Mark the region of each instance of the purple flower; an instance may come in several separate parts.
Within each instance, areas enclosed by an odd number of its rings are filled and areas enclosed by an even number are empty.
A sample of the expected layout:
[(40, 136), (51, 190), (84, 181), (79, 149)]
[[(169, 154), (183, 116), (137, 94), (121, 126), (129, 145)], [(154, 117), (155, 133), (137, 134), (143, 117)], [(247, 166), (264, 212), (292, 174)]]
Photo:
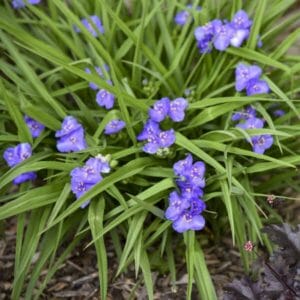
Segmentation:
[(82, 196), (84, 194), (96, 184), (92, 183), (89, 183), (79, 179), (78, 177), (72, 177), (71, 182), (71, 188), (72, 192), (76, 195), (76, 198), (78, 198)]
[(199, 162), (195, 162), (192, 167), (191, 167), (187, 176), (187, 179), (191, 184), (199, 187), (202, 188), (205, 186), (205, 181), (204, 177), (205, 171), (205, 165), (203, 162), (197, 161)]
[[(190, 18), (190, 13), (188, 11), (184, 10), (177, 13), (174, 19), (175, 23), (181, 26), (185, 25), (189, 20)], [(193, 7), (193, 5), (192, 4), (188, 4), (186, 7), (189, 9), (192, 9)], [(198, 11), (200, 11), (202, 8), (199, 6), (197, 6), (196, 9)]]
[(235, 30), (233, 35), (231, 39), (230, 40), (230, 44), (235, 47), (240, 47), (245, 40), (249, 37), (250, 31), (251, 30), (245, 29), (237, 29), (239, 30)]
[(240, 47), (244, 40), (248, 38), (250, 32), (250, 28), (252, 24), (252, 22), (249, 18), (247, 13), (245, 11), (241, 10), (237, 12), (233, 18), (233, 19), (230, 24), (234, 28), (235, 32), (230, 42), (232, 46), (236, 47)]
[(182, 197), (183, 197), (190, 200), (195, 198), (199, 198), (203, 197), (203, 190), (198, 186), (196, 186), (191, 183), (187, 181), (185, 181), (177, 180), (176, 182), (178, 186), (180, 189)]
[(185, 116), (185, 111), (188, 106), (188, 103), (186, 99), (184, 98), (176, 98), (176, 99), (170, 102), (169, 117), (175, 122), (182, 122)]
[[(77, 199), (84, 194), (96, 184), (102, 181), (103, 177), (102, 178), (101, 173), (108, 173), (110, 170), (109, 162), (105, 157), (99, 154), (94, 158), (89, 158), (83, 167), (77, 167), (72, 170), (70, 174), (71, 178), (71, 190), (75, 195)], [(89, 200), (81, 205), (82, 208), (86, 207), (89, 203)]]
[(150, 119), (149, 119), (144, 126), (144, 127), (141, 133), (137, 136), (137, 140), (139, 141), (148, 140), (148, 138), (152, 136), (156, 136), (160, 131), (159, 124), (155, 122)]
[(112, 108), (113, 108), (115, 99), (114, 95), (107, 91), (103, 89), (102, 89), (97, 93), (96, 97), (96, 101), (99, 106), (104, 107), (108, 110)]
[(154, 103), (153, 108), (150, 108), (148, 112), (150, 119), (156, 122), (160, 122), (164, 120), (168, 114), (169, 112), (170, 106), (170, 102), (169, 98), (166, 97), (159, 100)]
[[(13, 0), (12, 3), (13, 8), (16, 9), (22, 8), (25, 7), (26, 4), (25, 4), (23, 0)], [(39, 4), (41, 0), (28, 0), (28, 3), (32, 5), (34, 5)]]
[(159, 143), (157, 137), (153, 136), (154, 137), (150, 137), (147, 139), (147, 143), (143, 146), (143, 151), (150, 154), (154, 154), (157, 153), (160, 148)]
[(245, 109), (242, 111), (234, 113), (231, 118), (232, 121), (245, 120), (251, 118), (255, 118), (256, 116), (256, 111), (253, 106), (250, 105)]
[(8, 165), (8, 166), (12, 167), (20, 163), (30, 157), (31, 157), (32, 153), (31, 145), (28, 143), (21, 143), (14, 147), (8, 148), (5, 151), (3, 155), (3, 157), (6, 161)]
[[(83, 24), (90, 33), (95, 37), (99, 36), (98, 35), (98, 30), (102, 35), (104, 32), (104, 28), (101, 21), (99, 17), (95, 15), (92, 15), (91, 17), (90, 15), (91, 23), (89, 19), (81, 19), (82, 24)], [(76, 25), (75, 27), (75, 31), (77, 32), (81, 32), (81, 31)], [(93, 28), (96, 27), (97, 29), (97, 31)]]
[(196, 215), (200, 214), (206, 209), (206, 205), (204, 201), (200, 199), (196, 198), (195, 198), (190, 201), (191, 206), (190, 211), (193, 214), (191, 215)]
[[(23, 161), (31, 157), (32, 153), (31, 145), (27, 143), (21, 143), (14, 147), (8, 148), (4, 151), (3, 157), (7, 163), (9, 167), (13, 167), (17, 165)], [(26, 181), (32, 180), (36, 179), (36, 173), (32, 172), (28, 172), (21, 174), (13, 180), (14, 184), (20, 184)]]
[(257, 94), (262, 94), (269, 93), (270, 90), (268, 85), (266, 81), (262, 80), (255, 79), (251, 79), (247, 84), (246, 89), (247, 96), (249, 96)]
[(213, 23), (214, 30), (214, 34), (213, 43), (215, 48), (220, 51), (224, 51), (230, 44), (232, 38), (234, 37), (235, 31), (232, 26), (228, 23), (226, 24), (222, 24), (222, 21), (218, 20), (215, 20), (211, 23)]
[(148, 142), (143, 146), (143, 151), (150, 154), (155, 154), (160, 149), (166, 148), (170, 147), (174, 143), (176, 139), (174, 130), (172, 129), (165, 131), (161, 131), (158, 124), (150, 119), (149, 119), (145, 125), (142, 131), (137, 137), (137, 141), (142, 141), (146, 140)]
[(261, 135), (257, 136), (254, 136), (251, 138), (253, 146), (253, 151), (258, 154), (262, 154), (264, 153), (266, 149), (268, 149), (272, 146), (273, 142), (273, 137), (270, 135)]
[(30, 131), (33, 138), (39, 137), (43, 130), (44, 130), (45, 126), (37, 121), (27, 116), (25, 116), (24, 119)]
[(69, 116), (65, 117), (62, 123), (61, 130), (56, 131), (55, 137), (61, 137), (71, 133), (80, 128), (82, 128), (82, 125), (72, 116)]
[(57, 142), (57, 148), (59, 152), (75, 152), (83, 150), (87, 148), (86, 141), (85, 142), (84, 132), (83, 128), (79, 128), (71, 133), (64, 136), (60, 138)]
[(261, 68), (257, 66), (253, 65), (254, 66), (248, 66), (241, 63), (237, 65), (235, 73), (235, 77), (236, 81), (235, 85), (236, 91), (240, 92), (248, 86), (249, 81), (253, 79), (256, 80), (261, 76), (262, 72)]
[(248, 14), (243, 10), (239, 10), (234, 16), (231, 23), (234, 28), (237, 29), (248, 29), (250, 28), (252, 24), (252, 20), (249, 19)]
[(157, 138), (159, 143), (159, 147), (162, 148), (167, 148), (174, 144), (176, 139), (174, 130), (172, 129), (166, 131), (162, 131), (158, 134)]
[(173, 226), (172, 224), (174, 230), (180, 233), (184, 232), (188, 230), (201, 230), (204, 228), (205, 224), (205, 220), (203, 216), (201, 215), (194, 215), (190, 212), (185, 210), (177, 220), (173, 222)]
[(166, 148), (167, 148), (174, 144), (176, 139), (174, 129), (169, 129), (171, 130), (164, 131), (160, 131), (154, 135), (150, 135), (147, 140), (147, 142), (144, 146), (143, 148), (144, 152), (151, 154), (153, 154), (157, 153), (159, 149)]
[(36, 173), (34, 172), (26, 172), (22, 174), (21, 174), (15, 178), (14, 177), (13, 183), (17, 185), (27, 181), (35, 180), (37, 177)]
[[(99, 76), (103, 78), (104, 76), (103, 70), (109, 71), (109, 69), (108, 65), (104, 64), (102, 68), (100, 67), (96, 67), (94, 68), (96, 72), (97, 72)], [(98, 85), (96, 83), (90, 82), (89, 85), (90, 88), (94, 90), (95, 90), (99, 89)], [(85, 68), (85, 72), (89, 74), (92, 74), (91, 70), (89, 68)]]
[(200, 53), (207, 53), (211, 51), (212, 47), (212, 41), (214, 34), (214, 28), (212, 22), (210, 22), (206, 24), (206, 25), (198, 27), (195, 29), (194, 33), (197, 43), (197, 45), (200, 51)]
[(206, 206), (202, 199), (203, 193), (202, 189), (205, 185), (204, 172), (205, 174), (205, 164), (200, 161), (193, 163), (193, 159), (191, 154), (188, 154), (185, 159), (179, 161), (174, 164), (173, 168), (175, 175), (180, 176), (180, 180), (175, 180), (180, 190), (180, 194), (176, 192), (171, 192), (169, 199), (169, 206), (165, 213), (165, 217), (173, 222), (173, 229), (180, 233), (189, 230), (201, 230), (205, 224), (204, 218), (200, 214), (205, 210)]
[(181, 26), (185, 25), (189, 19), (190, 15), (188, 11), (181, 11), (177, 13), (174, 19), (175, 23)]
[(190, 154), (188, 154), (185, 159), (181, 160), (177, 162), (173, 165), (173, 170), (175, 174), (175, 175), (185, 178), (189, 172), (192, 167), (193, 161), (192, 155)]
[(276, 109), (278, 110), (273, 111), (273, 115), (277, 117), (281, 117), (281, 116), (285, 115), (285, 111), (281, 109)]
[(264, 121), (262, 119), (258, 118), (254, 117), (256, 118), (251, 118), (247, 119), (244, 123), (237, 124), (236, 126), (243, 129), (258, 129), (263, 128), (264, 124)]
[(67, 116), (62, 123), (62, 125), (61, 130), (56, 131), (55, 137), (59, 138), (57, 142), (57, 147), (58, 151), (63, 152), (74, 152), (82, 150), (87, 148), (87, 146), (84, 135), (84, 130), (81, 124), (77, 122), (75, 118), (71, 116)]
[(20, 163), (20, 159), (17, 153), (17, 148), (15, 147), (10, 147), (12, 148), (7, 148), (4, 152), (3, 157), (6, 162), (8, 165), (8, 166), (12, 167)]
[[(108, 156), (104, 156), (100, 154), (99, 153), (96, 157), (96, 158), (100, 165), (99, 166), (99, 172), (104, 173), (109, 173), (111, 169), (110, 166)], [(86, 164), (87, 165), (89, 165), (89, 159)]]
[(73, 169), (70, 174), (72, 178), (76, 179), (78, 181), (84, 181), (85, 183), (94, 184), (102, 180), (102, 176), (100, 174), (102, 167), (102, 163), (99, 159), (95, 158), (90, 158), (83, 167), (78, 167)]
[(192, 157), (190, 153), (184, 160), (181, 160), (174, 164), (173, 167), (174, 172), (176, 175), (181, 177), (180, 181), (186, 182), (192, 187), (194, 186), (202, 188), (205, 186), (204, 174), (205, 172), (205, 164), (202, 162), (195, 162), (193, 165)]
[(188, 200), (179, 195), (175, 190), (174, 192), (170, 193), (169, 198), (169, 206), (167, 209), (165, 213), (165, 217), (169, 220), (174, 221), (178, 218), (185, 209), (189, 208), (190, 204)]
[(116, 119), (111, 121), (106, 125), (104, 133), (107, 135), (109, 135), (117, 133), (122, 130), (125, 126), (126, 125), (124, 121)]

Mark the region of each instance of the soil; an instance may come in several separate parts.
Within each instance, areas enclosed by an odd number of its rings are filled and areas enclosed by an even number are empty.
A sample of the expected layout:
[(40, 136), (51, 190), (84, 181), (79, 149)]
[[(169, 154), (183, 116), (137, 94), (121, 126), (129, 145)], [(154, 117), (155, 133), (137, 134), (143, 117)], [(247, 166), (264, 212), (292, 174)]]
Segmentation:
[[(70, 299), (74, 300), (85, 299), (91, 299), (95, 300), (99, 299), (99, 285), (97, 269), (96, 254), (93, 247), (85, 248), (90, 240), (88, 237), (81, 245), (75, 249), (48, 284), (40, 299)], [(240, 253), (233, 247), (229, 232), (227, 237), (223, 237), (217, 245), (208, 245), (204, 248), (207, 266), (212, 276), (219, 299), (222, 299), (223, 291), (224, 286), (229, 283), (235, 278), (239, 278), (244, 274), (240, 259)], [(135, 278), (133, 266), (129, 267), (127, 272), (114, 279), (117, 268), (117, 262), (111, 243), (107, 240), (107, 249), (109, 260), (109, 290), (108, 299), (119, 300), (131, 299), (146, 300), (147, 296), (142, 277)], [(16, 220), (13, 217), (5, 222), (5, 227), (3, 231), (3, 235), (0, 241), (0, 299), (10, 299), (13, 276), (16, 230)], [(175, 289), (171, 282), (170, 277), (153, 272), (152, 275), (155, 288), (155, 299), (168, 300), (185, 299), (187, 276), (184, 261), (178, 266), (179, 274)], [(300, 223), (300, 201), (288, 204), (288, 207), (284, 207), (284, 212), (285, 218), (289, 220), (294, 224)], [(41, 282), (47, 273), (45, 269), (40, 276)], [(199, 299), (195, 290), (193, 294), (193, 299)], [(39, 253), (37, 253), (35, 258), (38, 258)]]

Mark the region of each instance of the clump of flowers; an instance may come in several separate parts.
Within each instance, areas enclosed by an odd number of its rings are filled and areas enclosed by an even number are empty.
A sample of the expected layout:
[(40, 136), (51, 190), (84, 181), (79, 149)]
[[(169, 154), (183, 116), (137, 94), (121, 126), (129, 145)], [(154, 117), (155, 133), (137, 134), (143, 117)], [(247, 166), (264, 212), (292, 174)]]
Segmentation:
[[(263, 128), (264, 124), (264, 120), (256, 117), (256, 111), (252, 106), (248, 106), (245, 110), (238, 112), (237, 112), (233, 114), (231, 119), (234, 121), (243, 121), (235, 126), (244, 129), (258, 129)], [(252, 136), (250, 141), (248, 141), (252, 144), (253, 150), (254, 152), (258, 154), (262, 154), (268, 149), (272, 146), (274, 141), (272, 136), (268, 134), (263, 134), (265, 135), (260, 135)]]
[(205, 202), (202, 200), (203, 194), (203, 189), (205, 186), (205, 180), (204, 176), (205, 172), (205, 164), (200, 161), (193, 163), (193, 159), (191, 154), (188, 154), (186, 158), (177, 162), (173, 166), (174, 173), (178, 178), (176, 182), (179, 191), (174, 191), (169, 194), (169, 206), (165, 213), (165, 217), (173, 222), (172, 226), (174, 230), (180, 233), (190, 230), (200, 230), (204, 228), (205, 224), (205, 219), (201, 214), (206, 208)]
[[(81, 22), (86, 28), (94, 37), (98, 37), (98, 33), (99, 31), (102, 35), (104, 32), (104, 28), (101, 21), (99, 17), (95, 15), (93, 15), (88, 18), (87, 20), (86, 18), (81, 19)], [(76, 26), (74, 26), (75, 31), (77, 32), (81, 32), (81, 30)], [(97, 30), (94, 29), (97, 28)]]
[(29, 129), (33, 138), (39, 137), (43, 130), (44, 130), (45, 126), (37, 121), (27, 116), (24, 117), (25, 122)]
[(250, 66), (240, 63), (236, 66), (235, 77), (236, 80), (235, 85), (236, 91), (240, 92), (241, 91), (245, 89), (246, 89), (246, 93), (248, 97), (249, 96), (257, 94), (269, 93), (270, 90), (267, 82), (263, 80), (259, 79), (262, 73), (262, 69), (259, 67), (255, 65), (250, 65)]
[(200, 26), (196, 28), (194, 33), (200, 53), (207, 53), (211, 51), (214, 46), (216, 50), (222, 51), (226, 50), (230, 45), (236, 47), (240, 47), (245, 40), (249, 37), (252, 22), (245, 11), (239, 10), (234, 16), (231, 22), (223, 20), (216, 19), (210, 22), (203, 26)]
[[(102, 181), (103, 177), (102, 177), (101, 173), (109, 173), (110, 171), (109, 159), (99, 154), (94, 158), (89, 158), (83, 167), (77, 167), (72, 170), (70, 174), (71, 178), (71, 190), (75, 195), (77, 199), (84, 194), (96, 184)], [(90, 203), (87, 201), (80, 206), (84, 208)]]
[[(250, 65), (250, 66), (240, 63), (236, 66), (235, 77), (235, 89), (239, 92), (246, 89), (247, 96), (258, 94), (267, 93), (270, 91), (269, 87), (266, 81), (259, 79), (262, 74), (262, 69), (255, 65)], [(264, 120), (256, 117), (256, 111), (253, 106), (249, 106), (242, 111), (234, 113), (231, 119), (234, 121), (243, 121), (235, 126), (244, 129), (259, 129), (263, 128), (264, 124)], [(264, 135), (259, 135), (251, 137), (250, 143), (251, 143), (253, 147), (253, 151), (259, 154), (262, 154), (273, 145), (273, 136), (266, 134)]]
[(160, 129), (159, 123), (163, 121), (168, 117), (174, 122), (179, 122), (183, 121), (188, 104), (187, 100), (183, 98), (177, 98), (172, 101), (169, 98), (165, 97), (157, 101), (156, 101), (152, 108), (149, 109), (148, 114), (149, 118), (144, 127), (142, 131), (137, 137), (137, 141), (148, 141), (143, 147), (143, 151), (150, 154), (154, 154), (158, 152), (158, 151), (162, 152), (174, 144), (176, 139), (174, 130), (172, 129), (164, 131)]
[(74, 152), (82, 150), (87, 148), (87, 146), (84, 134), (84, 129), (82, 125), (73, 117), (72, 116), (68, 116), (63, 120), (62, 125), (60, 130), (56, 131), (55, 137), (58, 138), (57, 143), (57, 147), (58, 151), (63, 152)]
[(140, 141), (147, 141), (147, 142), (143, 147), (143, 151), (150, 154), (154, 154), (157, 153), (160, 149), (162, 152), (165, 148), (169, 148), (172, 144), (173, 145), (176, 139), (174, 130), (172, 129), (166, 131), (162, 131), (159, 127), (159, 124), (149, 119), (146, 123), (141, 133), (137, 136), (137, 140)]
[[(13, 8), (15, 9), (24, 8), (26, 5), (23, 0), (13, 0), (12, 3)], [(28, 2), (28, 4), (34, 5), (39, 4), (41, 0), (27, 0)]]
[[(32, 149), (30, 144), (28, 143), (21, 143), (17, 145), (18, 146), (7, 148), (4, 153), (3, 157), (8, 165), (9, 167), (13, 167), (19, 164), (30, 157), (31, 157), (32, 153)], [(33, 180), (37, 177), (35, 172), (26, 172), (14, 178), (13, 183), (16, 184), (20, 184), (27, 181)]]

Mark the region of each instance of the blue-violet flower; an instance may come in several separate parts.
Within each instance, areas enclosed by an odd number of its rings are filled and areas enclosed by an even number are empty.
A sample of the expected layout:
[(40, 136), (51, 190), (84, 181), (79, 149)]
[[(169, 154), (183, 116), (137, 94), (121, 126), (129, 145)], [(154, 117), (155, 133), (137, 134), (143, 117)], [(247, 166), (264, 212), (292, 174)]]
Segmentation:
[(99, 90), (96, 96), (96, 101), (98, 105), (107, 109), (108, 110), (112, 108), (113, 108), (115, 99), (114, 95), (104, 89), (100, 89), (102, 90)]
[(33, 138), (39, 137), (43, 130), (44, 130), (45, 126), (37, 121), (27, 116), (24, 117), (25, 122), (29, 129)]
[[(103, 156), (99, 154), (94, 158), (89, 158), (83, 167), (77, 167), (72, 170), (70, 174), (71, 178), (71, 190), (75, 195), (77, 199), (84, 194), (96, 184), (102, 181), (103, 177), (102, 177), (101, 173), (106, 173), (110, 172), (110, 168), (108, 160)], [(81, 205), (82, 208), (84, 208), (88, 205), (90, 201), (88, 200)]]
[(250, 66), (240, 63), (239, 63), (236, 68), (235, 73), (235, 81), (236, 79), (235, 85), (236, 91), (240, 92), (241, 91), (247, 87), (250, 80), (255, 79), (253, 80), (258, 80), (262, 73), (262, 69), (256, 65)]
[(125, 126), (126, 125), (124, 121), (116, 119), (111, 121), (106, 125), (105, 129), (104, 134), (109, 135), (117, 133), (122, 130)]
[(274, 141), (272, 136), (270, 135), (260, 135), (258, 136), (254, 136), (251, 138), (253, 146), (253, 150), (255, 153), (262, 154), (264, 153), (266, 149), (268, 149), (272, 146)]
[[(21, 143), (14, 147), (8, 148), (4, 151), (3, 157), (7, 163), (9, 167), (13, 167), (17, 165), (23, 161), (31, 157), (32, 153), (31, 145), (28, 143)], [(37, 177), (35, 172), (27, 172), (19, 175), (13, 180), (14, 184), (20, 184), (26, 181), (33, 180)]]
[(87, 146), (84, 135), (84, 131), (83, 126), (79, 123), (77, 121), (74, 117), (70, 116), (68, 116), (63, 120), (61, 130), (56, 131), (55, 137), (59, 138), (57, 141), (57, 147), (58, 151), (63, 152), (74, 152), (82, 150), (87, 148)]

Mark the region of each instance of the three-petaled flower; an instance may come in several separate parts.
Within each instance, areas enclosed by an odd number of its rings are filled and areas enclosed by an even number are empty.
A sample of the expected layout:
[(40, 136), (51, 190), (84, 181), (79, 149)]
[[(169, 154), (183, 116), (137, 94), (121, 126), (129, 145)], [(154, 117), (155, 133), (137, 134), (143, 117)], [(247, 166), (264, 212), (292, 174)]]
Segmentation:
[[(7, 148), (4, 152), (3, 157), (7, 163), (9, 167), (13, 167), (19, 164), (29, 158), (32, 154), (32, 149), (30, 144), (28, 143), (21, 143), (14, 147)], [(35, 172), (26, 172), (22, 174), (21, 174), (14, 178), (13, 183), (16, 184), (20, 184), (26, 181), (33, 180), (37, 177)]]
[(68, 116), (63, 120), (62, 125), (60, 130), (56, 131), (55, 137), (57, 137), (58, 138), (57, 143), (57, 148), (59, 152), (74, 152), (82, 150), (87, 148), (87, 145), (85, 139), (83, 126), (73, 117), (72, 116)]

